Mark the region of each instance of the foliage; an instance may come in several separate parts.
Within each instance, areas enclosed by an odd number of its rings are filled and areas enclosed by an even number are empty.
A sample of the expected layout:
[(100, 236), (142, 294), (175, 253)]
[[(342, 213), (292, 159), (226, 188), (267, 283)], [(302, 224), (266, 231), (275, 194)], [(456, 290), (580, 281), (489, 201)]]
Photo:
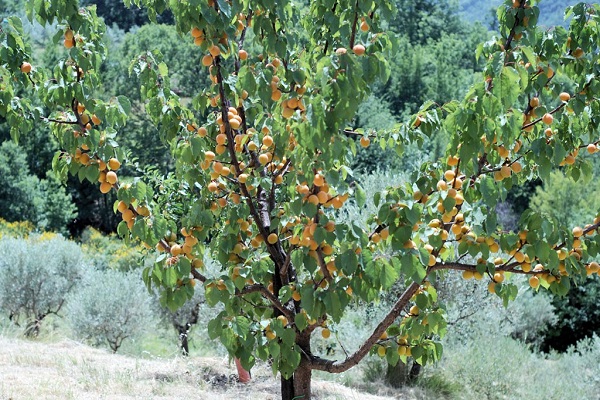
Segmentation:
[[(141, 54), (148, 52), (160, 53), (164, 59), (170, 60), (169, 67), (172, 89), (179, 95), (186, 98), (194, 97), (195, 90), (199, 90), (209, 85), (208, 75), (196, 58), (196, 46), (188, 41), (182, 41), (173, 25), (152, 25), (143, 26), (134, 32), (127, 33), (121, 40), (120, 46), (111, 52), (103, 68), (103, 78), (106, 83), (101, 90), (111, 95), (127, 95), (132, 102), (132, 108), (127, 125), (128, 134), (122, 138), (119, 144), (134, 154), (135, 160), (143, 168), (152, 166), (162, 172), (166, 172), (173, 169), (173, 163), (168, 149), (169, 145), (160, 139), (161, 135), (157, 127), (146, 114), (145, 106), (141, 100), (140, 82), (137, 76), (127, 73), (133, 60)], [(133, 174), (138, 174), (138, 171), (129, 171)]]
[(436, 42), (443, 36), (447, 34), (461, 32), (465, 29), (465, 25), (458, 15), (458, 4), (450, 0), (395, 0), (396, 12), (390, 21), (390, 25), (395, 31), (407, 36), (409, 42), (415, 44), (425, 44), (430, 41)]
[[(589, 181), (582, 179), (577, 181), (565, 175), (560, 171), (553, 171), (543, 185), (536, 188), (535, 193), (531, 199), (529, 207), (542, 213), (550, 218), (557, 220), (560, 225), (573, 227), (584, 224), (592, 218), (597, 215), (600, 208), (600, 197), (596, 196), (600, 189), (600, 182), (593, 180)], [(573, 193), (577, 193), (578, 198), (577, 207), (573, 207)]]
[[(465, 21), (480, 21), (487, 26), (497, 26), (496, 15), (495, 10), (502, 4), (502, 0), (459, 0), (461, 13)], [(569, 26), (567, 21), (566, 23), (564, 16), (567, 6), (574, 6), (579, 2), (572, 0), (559, 0), (545, 1), (543, 0), (538, 2), (540, 10), (540, 24), (549, 27), (559, 25)]]
[(540, 348), (545, 338), (545, 334), (559, 321), (550, 296), (543, 292), (536, 293), (526, 287), (526, 283), (522, 282), (517, 299), (504, 307), (496, 301), (494, 295), (482, 289), (487, 284), (474, 280), (466, 280), (459, 276), (447, 274), (438, 283), (439, 296), (443, 299), (443, 305), (447, 312), (447, 319), (451, 328), (445, 339), (450, 343), (457, 343), (466, 344), (483, 335), (508, 336), (521, 341), (536, 348)]
[(451, 30), (452, 25), (448, 25), (448, 30), (444, 30), (441, 35), (423, 42), (412, 39), (400, 29), (398, 48), (391, 61), (391, 69), (390, 80), (377, 91), (379, 95), (389, 102), (390, 109), (395, 116), (405, 118), (418, 111), (420, 106), (426, 101), (431, 100), (441, 104), (464, 95), (465, 91), (473, 81), (475, 72), (481, 71), (481, 65), (475, 58), (472, 49), (489, 35), (480, 26), (475, 24), (469, 31), (459, 28)]
[[(563, 166), (568, 177), (590, 176), (591, 164), (578, 154), (581, 147), (597, 152), (596, 121), (600, 116), (598, 60), (600, 5), (581, 4), (571, 9), (572, 25), (549, 30), (537, 28), (538, 6), (507, 0), (498, 10), (499, 36), (479, 46), (476, 54), (486, 65), (460, 102), (444, 97), (461, 95), (452, 83), (433, 80), (436, 97), (415, 109), (421, 98), (409, 105), (410, 120), (387, 132), (355, 131), (351, 128), (361, 103), (391, 74), (390, 65), (401, 41), (385, 33), (393, 5), (388, 0), (313, 2), (307, 7), (286, 1), (228, 1), (169, 2), (177, 31), (198, 45), (198, 57), (210, 73), (211, 86), (195, 93), (191, 101), (177, 94), (167, 61), (159, 52), (146, 52), (134, 59), (129, 70), (138, 77), (145, 110), (164, 142), (169, 143), (176, 170), (167, 177), (124, 179), (119, 169), (126, 156), (116, 133), (124, 131), (133, 103), (123, 95), (98, 98), (103, 76), (98, 74), (105, 59), (104, 26), (93, 8), (79, 9), (75, 0), (28, 3), (29, 16), (44, 24), (57, 22), (59, 31), (53, 40), (68, 47), (67, 59), (49, 70), (35, 64), (29, 44), (24, 42), (19, 18), (10, 17), (6, 41), (0, 43), (0, 114), (5, 115), (13, 136), (21, 136), (41, 119), (49, 125), (62, 150), (53, 159), (56, 171), (99, 183), (102, 193), (117, 192), (115, 207), (123, 217), (117, 232), (127, 240), (140, 240), (162, 254), (142, 274), (147, 285), (161, 288), (163, 304), (175, 309), (193, 296), (195, 282), (203, 282), (207, 304), (224, 306), (207, 327), (247, 370), (259, 359), (271, 360), (273, 371), (282, 373), (282, 398), (310, 397), (311, 372), (317, 370), (337, 373), (349, 370), (369, 354), (378, 354), (392, 365), (412, 359), (417, 365), (439, 360), (447, 321), (434, 284), (445, 269), (463, 271), (466, 278), (484, 279), (505, 305), (519, 297), (516, 275), (526, 275), (531, 286), (560, 296), (598, 270), (600, 216), (572, 230), (530, 210), (521, 216), (517, 233), (498, 229), (496, 207), (512, 187), (537, 178), (548, 180), (554, 167)], [(427, 143), (448, 143), (444, 153), (434, 144), (433, 161), (425, 160), (404, 184), (372, 194), (375, 209), (363, 220), (338, 220), (344, 202), (363, 208), (368, 195), (348, 166), (356, 152), (357, 139), (362, 146), (373, 144), (398, 151)], [(315, 331), (325, 338), (355, 302), (372, 303), (389, 293), (394, 293), (394, 303), (354, 352), (334, 360), (311, 346)], [(472, 54), (455, 36), (433, 53), (460, 69), (461, 54)], [(168, 5), (163, 1), (135, 0), (135, 4), (147, 7), (151, 19)], [(16, 94), (24, 87), (31, 89), (50, 115)], [(222, 268), (216, 275), (201, 268), (205, 254), (215, 258)], [(439, 76), (452, 75), (439, 64)]]
[(600, 349), (600, 342), (597, 337), (579, 343), (577, 347), (572, 347), (567, 354), (546, 356), (542, 354), (530, 352), (526, 345), (513, 339), (501, 336), (497, 337), (483, 335), (473, 338), (470, 343), (449, 348), (444, 357), (438, 365), (426, 371), (422, 379), (426, 380), (430, 375), (442, 375), (441, 379), (463, 386), (454, 398), (461, 399), (529, 399), (533, 400), (594, 398), (600, 389), (600, 384), (596, 378), (599, 371), (596, 357)]
[(115, 234), (109, 234), (105, 235), (93, 228), (87, 227), (82, 233), (79, 239), (81, 242), (81, 247), (83, 251), (87, 256), (92, 264), (98, 269), (112, 269), (124, 272), (136, 270), (144, 266), (145, 262), (152, 262), (150, 257), (144, 259), (145, 252), (141, 246), (134, 246), (123, 243)]
[(125, 339), (135, 339), (152, 324), (151, 302), (150, 297), (136, 275), (112, 270), (99, 270), (91, 269), (86, 274), (86, 279), (68, 299), (66, 314), (75, 335), (95, 345), (107, 344), (113, 352), (117, 352)]
[(0, 241), (0, 308), (14, 323), (19, 324), (25, 323), (25, 335), (34, 336), (38, 333), (43, 319), (50, 314), (56, 314), (60, 312), (67, 296), (72, 289), (78, 285), (83, 275), (82, 254), (77, 245), (58, 236), (31, 236), (27, 239), (3, 237)]
[(551, 301), (556, 310), (556, 315), (558, 322), (555, 326), (549, 327), (544, 339), (542, 349), (546, 351), (554, 350), (559, 351), (564, 351), (584, 338), (589, 338), (600, 334), (600, 307), (597, 300), (600, 295), (600, 282), (597, 277), (589, 280), (583, 284), (574, 288), (563, 298), (556, 298)]
[[(145, 10), (143, 9), (133, 7), (126, 7), (122, 1), (116, 0), (82, 0), (81, 5), (87, 5), (94, 4), (97, 8), (98, 15), (103, 18), (105, 23), (109, 26), (116, 25), (127, 32), (136, 27), (142, 26), (149, 22), (148, 16)], [(172, 16), (168, 15), (157, 16), (161, 21), (168, 22), (172, 22)]]
[(14, 142), (3, 142), (0, 146), (0, 217), (10, 222), (27, 220), (31, 221), (39, 230), (52, 230), (64, 232), (67, 224), (75, 217), (75, 207), (65, 189), (58, 181), (51, 176), (41, 180), (30, 174), (25, 156), (19, 147)]
[(5, 220), (0, 218), (0, 238), (7, 236), (7, 237), (20, 238), (26, 238), (36, 228), (28, 221), (23, 221), (9, 222)]

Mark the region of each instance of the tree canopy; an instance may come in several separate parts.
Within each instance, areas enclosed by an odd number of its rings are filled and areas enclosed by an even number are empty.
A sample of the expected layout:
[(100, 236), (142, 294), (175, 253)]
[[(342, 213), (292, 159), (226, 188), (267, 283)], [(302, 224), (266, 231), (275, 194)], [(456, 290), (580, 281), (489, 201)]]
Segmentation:
[[(175, 167), (173, 174), (141, 174), (132, 180), (121, 177), (121, 164), (127, 162), (119, 137), (127, 130), (133, 102), (124, 94), (101, 98), (105, 27), (94, 7), (80, 8), (76, 0), (29, 1), (28, 16), (43, 24), (58, 24), (53, 42), (68, 49), (52, 69), (37, 65), (30, 45), (24, 39), (20, 18), (10, 16), (0, 48), (0, 114), (11, 127), (12, 136), (26, 141), (26, 133), (40, 122), (49, 125), (61, 148), (52, 162), (56, 172), (99, 183), (101, 193), (116, 192), (115, 210), (123, 217), (117, 232), (127, 240), (138, 240), (160, 253), (155, 264), (143, 271), (146, 285), (160, 287), (162, 303), (177, 309), (193, 296), (195, 283), (204, 284), (207, 303), (225, 305), (207, 328), (247, 370), (259, 359), (271, 359), (273, 371), (282, 373), (282, 398), (309, 397), (312, 370), (338, 373), (350, 369), (371, 352), (386, 358), (391, 366), (410, 357), (421, 364), (439, 359), (442, 349), (439, 339), (447, 330), (444, 312), (438, 305), (435, 278), (447, 270), (460, 270), (465, 278), (487, 279), (489, 289), (506, 304), (517, 297), (517, 275), (527, 276), (531, 287), (562, 295), (598, 269), (600, 216), (572, 229), (531, 210), (523, 213), (517, 232), (501, 230), (494, 207), (505, 199), (509, 189), (534, 179), (548, 180), (556, 166), (576, 180), (591, 174), (591, 163), (578, 153), (597, 151), (600, 111), (598, 70), (599, 6), (581, 3), (569, 9), (571, 21), (569, 28), (537, 29), (539, 7), (528, 1), (507, 1), (498, 8), (499, 33), (476, 49), (476, 57), (484, 62), (481, 76), (459, 100), (425, 101), (408, 121), (386, 131), (351, 127), (362, 102), (390, 77), (390, 63), (402, 42), (386, 31), (395, 4), (386, 0), (292, 2), (224, 0), (168, 2), (161, 0), (125, 0), (125, 6), (144, 6), (151, 20), (169, 8), (181, 39), (197, 44), (197, 58), (210, 76), (210, 86), (199, 85), (186, 99), (176, 90), (167, 59), (159, 51), (146, 51), (131, 61), (130, 72), (140, 81), (139, 97), (161, 140), (169, 146)], [(349, 166), (358, 147), (392, 148), (400, 156), (408, 145), (418, 146), (439, 135), (448, 135), (448, 144), (442, 156), (424, 162), (408, 183), (373, 194), (376, 211), (365, 221), (338, 221), (338, 211), (350, 203), (363, 208), (367, 194)], [(363, 343), (341, 359), (331, 359), (310, 346), (316, 331), (326, 338), (334, 333), (342, 341), (344, 332), (331, 332), (329, 323), (339, 321), (350, 303), (375, 301), (392, 287), (398, 294), (393, 306)], [(217, 276), (203, 272), (203, 257), (207, 252), (222, 265)], [(447, 95), (459, 95), (446, 86)]]

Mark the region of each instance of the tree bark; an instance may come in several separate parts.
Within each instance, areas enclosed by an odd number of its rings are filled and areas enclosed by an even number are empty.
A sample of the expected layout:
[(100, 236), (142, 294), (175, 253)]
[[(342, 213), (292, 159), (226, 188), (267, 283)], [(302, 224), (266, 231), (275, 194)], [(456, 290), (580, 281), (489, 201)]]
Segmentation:
[(300, 364), (297, 369), (294, 373), (294, 394), (296, 400), (307, 400), (311, 399), (311, 390), (312, 370), (310, 362), (303, 356), (301, 360)]
[(312, 366), (311, 359), (307, 356), (311, 354), (310, 342), (311, 332), (305, 331), (297, 335), (296, 344), (301, 348), (301, 358), (300, 363), (293, 376), (294, 382), (294, 395), (296, 400), (309, 400), (311, 397)]

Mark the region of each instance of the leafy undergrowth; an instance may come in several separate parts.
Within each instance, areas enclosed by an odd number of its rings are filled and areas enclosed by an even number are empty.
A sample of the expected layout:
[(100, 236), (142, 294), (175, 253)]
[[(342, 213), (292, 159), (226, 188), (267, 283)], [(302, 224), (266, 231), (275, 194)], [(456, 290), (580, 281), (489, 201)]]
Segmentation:
[[(272, 376), (269, 366), (262, 364), (253, 369), (253, 382), (248, 385), (238, 384), (234, 364), (229, 364), (227, 358), (212, 358), (206, 357), (141, 359), (110, 353), (104, 350), (95, 349), (70, 340), (64, 340), (54, 343), (43, 343), (0, 336), (0, 399), (26, 400), (55, 399), (192, 399), (280, 399), (278, 380)], [(314, 399), (348, 399), (375, 400), (398, 399), (414, 400), (420, 397), (413, 392), (392, 391), (388, 389), (385, 396), (365, 393), (333, 381), (313, 380)]]

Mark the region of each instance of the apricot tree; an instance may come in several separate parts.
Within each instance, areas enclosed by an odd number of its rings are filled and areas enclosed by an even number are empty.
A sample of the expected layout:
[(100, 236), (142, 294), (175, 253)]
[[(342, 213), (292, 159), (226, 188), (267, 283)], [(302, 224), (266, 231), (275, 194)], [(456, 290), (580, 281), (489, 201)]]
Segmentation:
[[(118, 133), (125, 132), (130, 103), (124, 96), (102, 100), (93, 94), (102, 83), (97, 76), (106, 50), (102, 38), (104, 27), (92, 8), (79, 8), (76, 0), (29, 1), (29, 17), (43, 24), (56, 23), (59, 30), (53, 40), (67, 48), (66, 56), (51, 71), (38, 68), (16, 17), (9, 17), (0, 51), (0, 115), (10, 124), (14, 137), (22, 136), (37, 123), (48, 123), (63, 149), (54, 159), (55, 170), (99, 182), (101, 192), (117, 191), (115, 210), (123, 216), (118, 231), (126, 239), (137, 239), (161, 253), (154, 266), (143, 271), (146, 283), (161, 288), (163, 302), (176, 308), (192, 296), (197, 281), (204, 285), (207, 302), (225, 306), (207, 328), (248, 370), (258, 358), (271, 360), (274, 372), (281, 372), (283, 399), (310, 398), (311, 372), (317, 370), (339, 373), (356, 365), (370, 352), (378, 353), (392, 365), (411, 357), (420, 364), (435, 360), (442, 354), (438, 339), (447, 330), (443, 310), (439, 308), (433, 278), (443, 270), (460, 270), (465, 278), (487, 279), (490, 289), (506, 303), (517, 295), (513, 275), (528, 275), (531, 286), (561, 295), (597, 269), (599, 217), (584, 227), (563, 227), (531, 210), (522, 215), (519, 232), (503, 232), (496, 222), (495, 206), (512, 186), (539, 177), (545, 180), (556, 166), (575, 178), (590, 176), (589, 162), (580, 153), (597, 152), (600, 105), (598, 98), (599, 6), (582, 4), (569, 8), (570, 28), (537, 29), (538, 8), (529, 1), (507, 1), (497, 10), (501, 28), (497, 38), (480, 46), (476, 53), (487, 61), (483, 79), (472, 86), (463, 100), (440, 105), (427, 102), (412, 120), (389, 132), (353, 131), (347, 127), (375, 81), (388, 79), (387, 59), (394, 50), (394, 38), (385, 33), (383, 19), (394, 12), (389, 0), (323, 0), (304, 5), (286, 1), (196, 0), (192, 1), (134, 0), (135, 5), (145, 7), (151, 19), (169, 7), (182, 38), (198, 44), (198, 62), (208, 69), (213, 84), (185, 101), (172, 92), (167, 62), (156, 51), (143, 54), (131, 63), (130, 71), (139, 77), (147, 115), (160, 128), (161, 140), (169, 145), (177, 167), (173, 177), (155, 185), (139, 177), (125, 182), (118, 173), (125, 154), (118, 146)], [(401, 148), (445, 129), (452, 139), (444, 159), (423, 165), (410, 184), (374, 194), (378, 211), (364, 226), (352, 221), (334, 223), (336, 213), (348, 200), (362, 206), (366, 193), (352, 177), (348, 161), (359, 145)], [(356, 351), (339, 360), (324, 358), (311, 350), (311, 335), (330, 336), (329, 323), (339, 321), (348, 305), (355, 301), (372, 302), (394, 285), (404, 286), (393, 307)], [(220, 276), (205, 274), (202, 261), (206, 252), (221, 263)]]

